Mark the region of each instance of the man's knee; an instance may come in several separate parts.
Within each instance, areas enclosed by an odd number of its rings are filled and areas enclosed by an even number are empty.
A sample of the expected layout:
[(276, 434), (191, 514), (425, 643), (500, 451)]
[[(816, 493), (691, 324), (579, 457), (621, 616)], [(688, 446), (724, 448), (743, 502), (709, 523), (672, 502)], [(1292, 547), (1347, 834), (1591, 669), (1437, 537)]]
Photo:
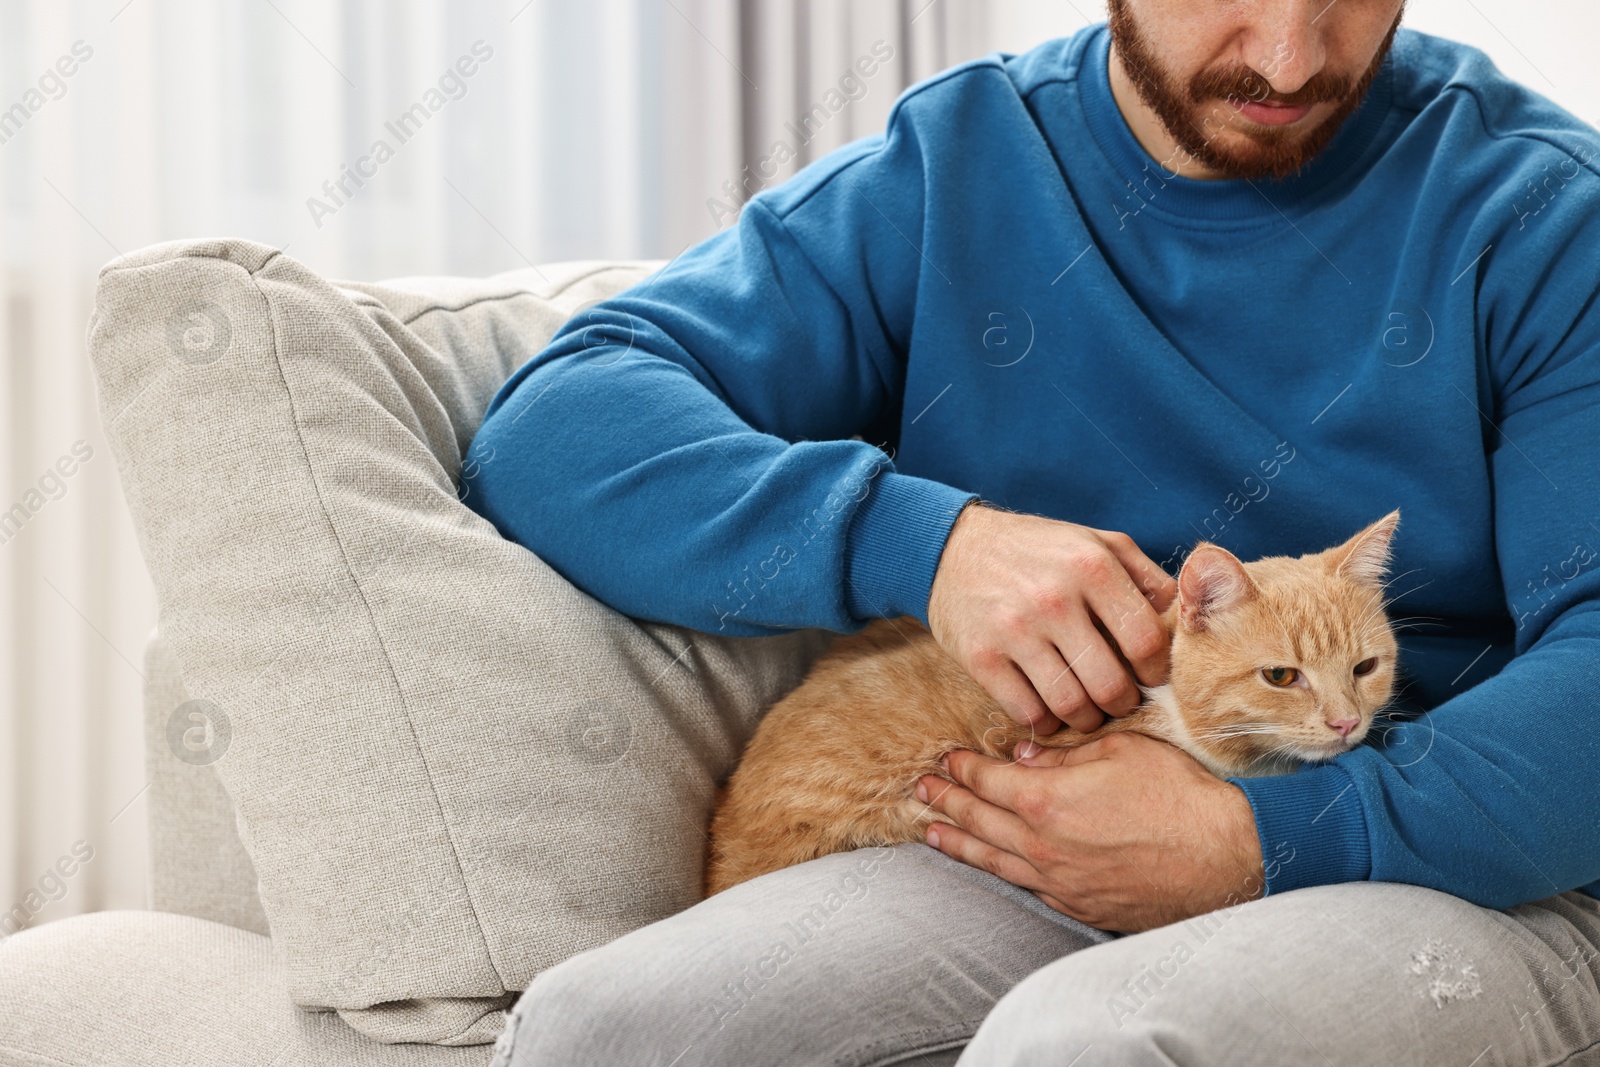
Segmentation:
[(1126, 952), (1118, 953), (1121, 942), (1111, 942), (1067, 956), (1032, 974), (1001, 999), (979, 1029), (960, 1064), (964, 1067), (1057, 1067), (1064, 1063), (1103, 1064), (1191, 1067), (1192, 1060), (1174, 1058), (1169, 1023), (1163, 1010), (1161, 992), (1172, 980), (1148, 965), (1130, 969)]
[(1252, 989), (1253, 982), (1274, 983), (1270, 946), (1263, 945), (1259, 971), (1219, 963), (1219, 953), (1206, 954), (1205, 932), (1186, 924), (1099, 945), (1057, 961), (1029, 976), (998, 1002), (973, 1039), (961, 1067), (1057, 1067), (1068, 1062), (1083, 1067), (1215, 1067), (1295, 1061), (1251, 1058), (1252, 1042), (1261, 1040), (1262, 1019), (1273, 1011)]
[[(1504, 1036), (1485, 1023), (1484, 1006), (1521, 967), (1500, 929), (1498, 915), (1444, 894), (1413, 886), (1358, 883), (1302, 890), (1230, 908), (1095, 947), (1053, 963), (1020, 983), (998, 1003), (972, 1041), (963, 1067), (1012, 1067), (1067, 1063), (1082, 1052), (1081, 1067), (1104, 1063), (1190, 1067), (1251, 1064), (1380, 1062), (1396, 1048), (1409, 1048), (1421, 1031), (1450, 1053), (1426, 1062), (1445, 1062), (1484, 1032), (1484, 1043)], [(1451, 995), (1435, 998), (1427, 993), (1441, 979)]]
[(607, 946), (573, 958), (539, 975), (513, 1008), (497, 1050), (494, 1067), (539, 1067), (557, 1064), (587, 1062), (589, 1057), (605, 1051), (608, 1062), (648, 1062), (643, 1049), (619, 1047), (651, 1036), (654, 1031), (648, 1024), (653, 984), (645, 971), (613, 958)]

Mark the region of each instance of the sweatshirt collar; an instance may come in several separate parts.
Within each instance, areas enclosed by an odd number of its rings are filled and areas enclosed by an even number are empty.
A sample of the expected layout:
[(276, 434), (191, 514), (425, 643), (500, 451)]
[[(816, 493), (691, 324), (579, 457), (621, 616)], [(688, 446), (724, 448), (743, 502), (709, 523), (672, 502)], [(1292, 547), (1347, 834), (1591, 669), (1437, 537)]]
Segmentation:
[(1277, 217), (1279, 211), (1307, 200), (1320, 190), (1346, 176), (1373, 141), (1390, 109), (1394, 87), (1394, 49), (1385, 57), (1361, 105), (1352, 113), (1327, 147), (1297, 174), (1283, 180), (1259, 179), (1202, 180), (1167, 176), (1168, 172), (1135, 138), (1112, 95), (1109, 77), (1110, 29), (1103, 23), (1087, 39), (1078, 81), (1085, 122), (1114, 172), (1140, 189), (1152, 187), (1157, 180), (1164, 182), (1147, 206), (1161, 214), (1223, 220), (1244, 220), (1264, 216)]

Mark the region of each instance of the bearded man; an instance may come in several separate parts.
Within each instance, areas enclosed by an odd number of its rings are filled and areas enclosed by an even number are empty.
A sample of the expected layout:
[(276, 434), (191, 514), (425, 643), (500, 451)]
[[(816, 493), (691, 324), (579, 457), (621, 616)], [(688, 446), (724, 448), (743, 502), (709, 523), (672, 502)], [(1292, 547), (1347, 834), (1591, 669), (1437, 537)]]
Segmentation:
[(939, 815), (925, 842), (828, 856), (756, 879), (542, 974), (517, 1007), (500, 1063), (709, 1065), (1538, 1064), (1600, 1062), (1600, 551), (1600, 139), (1591, 127), (1503, 75), (1477, 50), (1401, 28), (1402, 0), (1114, 0), (1109, 21), (1033, 50), (967, 63), (908, 90), (879, 135), (842, 148), (749, 202), (739, 222), (563, 331), (496, 398), (478, 438), (473, 506), (583, 589), (628, 615), (751, 637), (810, 627), (853, 633), (873, 619), (915, 615), (1008, 713), (1044, 734), (1128, 714), (1168, 668), (1157, 614), (1173, 600), (1175, 563), (1201, 537), (1249, 558), (1320, 550), (1400, 507), (1390, 614), (1403, 617), (1400, 701), (1370, 742), (1297, 773), (1221, 781), (1172, 745), (1124, 733), (1070, 752), (1025, 745), (1009, 763), (958, 750), (920, 793)]

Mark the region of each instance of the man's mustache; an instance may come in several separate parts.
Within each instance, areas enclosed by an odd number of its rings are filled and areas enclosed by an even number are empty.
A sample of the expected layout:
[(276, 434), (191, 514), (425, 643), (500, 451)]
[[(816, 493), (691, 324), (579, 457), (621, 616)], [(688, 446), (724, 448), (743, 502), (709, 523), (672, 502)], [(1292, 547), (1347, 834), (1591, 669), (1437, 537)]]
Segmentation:
[(1232, 97), (1251, 102), (1275, 104), (1285, 106), (1303, 106), (1327, 102), (1336, 103), (1348, 97), (1355, 87), (1353, 81), (1348, 76), (1320, 72), (1293, 93), (1285, 94), (1272, 90), (1266, 78), (1247, 66), (1225, 70), (1204, 72), (1190, 81), (1189, 90), (1192, 100), (1197, 103), (1212, 99)]

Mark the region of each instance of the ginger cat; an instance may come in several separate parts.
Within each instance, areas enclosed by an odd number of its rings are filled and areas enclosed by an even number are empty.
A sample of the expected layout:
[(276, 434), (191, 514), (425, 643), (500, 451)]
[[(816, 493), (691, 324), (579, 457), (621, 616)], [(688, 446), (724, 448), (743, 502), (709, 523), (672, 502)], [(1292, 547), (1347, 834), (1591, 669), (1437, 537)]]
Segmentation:
[[(1336, 547), (1297, 558), (1276, 556), (1244, 564), (1222, 547), (1201, 541), (1178, 574), (1179, 594), (1161, 618), (1172, 637), (1169, 679), (1160, 686), (1142, 687), (1142, 707), (1085, 735), (1069, 728), (1031, 739), (1045, 747), (1077, 747), (1117, 731), (1133, 730), (1180, 746), (1219, 777), (1283, 773), (1302, 761), (1326, 761), (1360, 743), (1393, 692), (1397, 645), (1384, 610), (1383, 584), (1399, 514), (1396, 510)], [(765, 873), (838, 851), (922, 840), (934, 813), (911, 794), (919, 776), (942, 773), (939, 757), (958, 747), (1009, 760), (1016, 744), (1031, 737), (942, 648), (917, 619), (877, 620), (860, 632), (836, 641), (799, 686), (767, 714), (715, 804), (707, 882), (708, 895)]]

